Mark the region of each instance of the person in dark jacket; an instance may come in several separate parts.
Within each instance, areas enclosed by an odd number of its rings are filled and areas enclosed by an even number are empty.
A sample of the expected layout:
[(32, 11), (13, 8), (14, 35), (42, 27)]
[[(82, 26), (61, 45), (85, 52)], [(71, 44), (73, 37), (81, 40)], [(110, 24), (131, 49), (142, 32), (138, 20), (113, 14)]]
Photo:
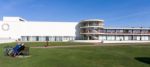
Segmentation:
[(14, 57), (15, 56), (19, 54), (19, 50), (21, 46), (22, 45), (17, 44), (13, 49), (14, 53)]

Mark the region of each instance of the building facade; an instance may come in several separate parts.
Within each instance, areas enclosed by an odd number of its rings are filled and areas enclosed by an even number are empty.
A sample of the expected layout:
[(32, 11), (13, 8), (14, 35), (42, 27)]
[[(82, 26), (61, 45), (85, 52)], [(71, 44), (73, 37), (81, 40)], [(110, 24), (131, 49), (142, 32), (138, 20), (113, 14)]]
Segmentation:
[(122, 28), (124, 27), (120, 28), (117, 28), (113, 27), (115, 28), (104, 27), (104, 25), (103, 20), (98, 20), (94, 19), (96, 20), (85, 20), (80, 22), (80, 33), (82, 37), (83, 40), (101, 40), (106, 41), (104, 40), (109, 41), (150, 41), (150, 28), (142, 28), (144, 27), (136, 28), (132, 28), (134, 27), (130, 28)]
[(85, 20), (78, 22), (54, 22), (32, 21), (28, 21), (23, 19), (19, 17), (3, 17), (3, 21), (0, 21), (0, 27), (1, 25), (0, 34), (0, 40), (15, 39), (13, 40), (20, 38), (18, 39), (22, 39), (22, 41), (66, 41), (83, 40), (91, 40), (108, 41), (150, 41), (150, 28), (141, 28), (143, 27), (137, 28), (114, 28), (104, 27), (104, 20), (94, 19)]

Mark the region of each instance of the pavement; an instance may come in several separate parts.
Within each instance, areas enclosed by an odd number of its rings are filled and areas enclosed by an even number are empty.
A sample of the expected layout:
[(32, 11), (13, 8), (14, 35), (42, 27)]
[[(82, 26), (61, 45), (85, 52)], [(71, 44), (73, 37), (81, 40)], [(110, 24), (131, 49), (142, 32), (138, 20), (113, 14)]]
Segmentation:
[(101, 44), (89, 45), (74, 45), (62, 46), (46, 46), (48, 47), (43, 46), (33, 47), (30, 48), (65, 48), (78, 47), (92, 47), (105, 46), (115, 46), (128, 45), (138, 45), (140, 44), (135, 44), (131, 43), (133, 44)]

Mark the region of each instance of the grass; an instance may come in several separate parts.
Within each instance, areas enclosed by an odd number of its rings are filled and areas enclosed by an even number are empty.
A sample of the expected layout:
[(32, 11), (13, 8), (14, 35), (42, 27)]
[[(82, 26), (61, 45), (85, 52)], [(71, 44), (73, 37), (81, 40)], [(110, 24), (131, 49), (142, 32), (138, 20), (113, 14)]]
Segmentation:
[[(16, 43), (8, 43), (4, 44), (0, 44), (0, 63), (0, 67), (150, 67), (150, 45), (148, 44), (140, 44), (132, 46), (131, 45), (129, 46), (108, 46), (90, 47), (85, 47), (59, 48), (39, 49), (41, 48), (31, 48), (30, 51), (31, 57), (27, 58), (15, 58), (3, 56), (2, 49), (4, 46), (9, 45), (13, 45)], [(92, 44), (76, 43), (68, 43), (62, 42), (64, 43), (58, 42), (54, 42), (50, 44), (53, 45), (62, 46), (71, 45), (90, 45)], [(42, 46), (46, 43), (39, 42), (39, 43), (32, 42), (34, 43), (29, 42), (31, 43), (25, 43), (29, 46)], [(145, 61), (141, 61), (140, 59), (147, 60)], [(105, 45), (104, 43), (103, 45)]]

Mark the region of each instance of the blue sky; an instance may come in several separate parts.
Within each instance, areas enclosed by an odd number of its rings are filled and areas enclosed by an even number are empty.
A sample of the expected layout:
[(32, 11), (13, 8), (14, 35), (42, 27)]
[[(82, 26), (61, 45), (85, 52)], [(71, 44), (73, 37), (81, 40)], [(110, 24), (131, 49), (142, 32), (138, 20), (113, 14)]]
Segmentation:
[(150, 27), (150, 0), (0, 0), (0, 15), (1, 21), (3, 16), (19, 16), (26, 19), (26, 20), (35, 21), (79, 21), (85, 19), (101, 19), (105, 20), (105, 25), (108, 26), (114, 26), (123, 27), (121, 26), (127, 27), (125, 26), (134, 27), (142, 27), (140, 26), (146, 27)]

